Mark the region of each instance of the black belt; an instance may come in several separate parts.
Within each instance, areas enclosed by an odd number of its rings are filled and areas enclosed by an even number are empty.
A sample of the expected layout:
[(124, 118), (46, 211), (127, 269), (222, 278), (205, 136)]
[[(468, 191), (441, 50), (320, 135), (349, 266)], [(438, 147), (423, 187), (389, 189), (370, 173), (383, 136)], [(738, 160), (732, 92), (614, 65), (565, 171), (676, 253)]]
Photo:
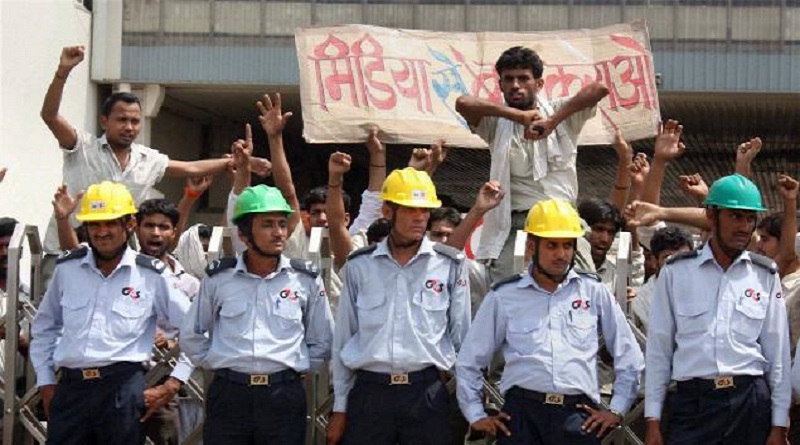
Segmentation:
[(289, 369), (270, 374), (248, 374), (239, 372), (229, 369), (219, 369), (214, 372), (215, 376), (226, 379), (237, 384), (251, 386), (268, 386), (300, 380), (301, 375), (293, 369)]
[(696, 378), (684, 381), (677, 381), (677, 391), (698, 391), (703, 392), (725, 390), (730, 390), (738, 388), (745, 388), (758, 379), (764, 378), (763, 376), (743, 375), (735, 376), (719, 376), (715, 378)]
[(584, 404), (590, 401), (593, 406), (594, 404), (589, 397), (583, 394), (571, 395), (566, 395), (554, 393), (544, 393), (526, 389), (516, 386), (514, 386), (507, 391), (506, 399), (512, 396), (534, 401), (544, 404), (557, 405), (574, 405), (580, 403)]
[(73, 368), (61, 368), (59, 371), (60, 377), (60, 381), (88, 381), (99, 380), (116, 375), (127, 374), (132, 374), (139, 371), (144, 372), (144, 367), (142, 363), (132, 362), (120, 362), (109, 365), (100, 367), (71, 369)]
[(368, 382), (389, 385), (407, 385), (433, 381), (441, 379), (441, 373), (435, 366), (431, 366), (422, 370), (405, 373), (401, 372), (389, 374), (387, 373), (380, 373), (363, 370), (356, 371), (357, 379)]

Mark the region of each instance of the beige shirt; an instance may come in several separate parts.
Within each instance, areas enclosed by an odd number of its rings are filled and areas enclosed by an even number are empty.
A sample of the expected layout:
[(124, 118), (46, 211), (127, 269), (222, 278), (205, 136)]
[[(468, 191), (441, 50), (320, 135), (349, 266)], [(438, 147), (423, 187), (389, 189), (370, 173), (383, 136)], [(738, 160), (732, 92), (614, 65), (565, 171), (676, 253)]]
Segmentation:
[(781, 282), (782, 291), (785, 299), (786, 308), (789, 324), (789, 329), (791, 352), (791, 357), (795, 358), (795, 352), (800, 334), (800, 270), (782, 277)]
[[(130, 160), (123, 171), (104, 135), (98, 138), (85, 131), (76, 129), (77, 141), (72, 149), (63, 148), (63, 180), (73, 197), (79, 192), (87, 190), (90, 185), (106, 181), (122, 183), (128, 188), (137, 206), (144, 200), (163, 197), (154, 187), (164, 177), (170, 158), (156, 150), (136, 143), (131, 145)], [(44, 249), (46, 253), (60, 253), (57, 228), (54, 217), (51, 217), (45, 236)], [(73, 228), (80, 225), (74, 215), (70, 219)]]
[[(480, 259), (497, 259), (510, 231), (509, 213), (514, 210), (527, 211), (538, 201), (554, 198), (575, 202), (578, 192), (576, 164), (578, 135), (586, 121), (596, 113), (596, 106), (576, 112), (564, 121), (545, 139), (536, 141), (527, 140), (523, 136), (525, 130), (523, 126), (503, 118), (485, 116), (473, 131), (488, 143), (491, 153), (490, 179), (499, 181), (504, 190), (510, 191), (510, 199), (503, 200), (500, 206), (486, 214), (479, 247), (476, 257)], [(538, 107), (545, 117), (550, 117), (571, 98), (562, 98), (548, 102), (540, 98)]]

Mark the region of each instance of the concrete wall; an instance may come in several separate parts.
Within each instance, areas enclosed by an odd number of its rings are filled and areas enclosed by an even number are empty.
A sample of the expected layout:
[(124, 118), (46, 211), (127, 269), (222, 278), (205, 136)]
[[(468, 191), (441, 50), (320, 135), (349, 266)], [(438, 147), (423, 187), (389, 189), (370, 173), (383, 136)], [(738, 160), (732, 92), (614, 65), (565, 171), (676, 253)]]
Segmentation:
[[(7, 166), (9, 171), (0, 187), (0, 215), (12, 216), (25, 223), (39, 225), (42, 236), (52, 210), (51, 199), (62, 178), (62, 158), (55, 139), (40, 118), (39, 113), (43, 98), (58, 65), (62, 46), (82, 44), (90, 47), (91, 14), (72, 0), (2, 0), (0, 4), (0, 73), (0, 165)], [(60, 112), (74, 125), (94, 132), (97, 128), (97, 87), (89, 81), (89, 57), (74, 70), (67, 82)]]

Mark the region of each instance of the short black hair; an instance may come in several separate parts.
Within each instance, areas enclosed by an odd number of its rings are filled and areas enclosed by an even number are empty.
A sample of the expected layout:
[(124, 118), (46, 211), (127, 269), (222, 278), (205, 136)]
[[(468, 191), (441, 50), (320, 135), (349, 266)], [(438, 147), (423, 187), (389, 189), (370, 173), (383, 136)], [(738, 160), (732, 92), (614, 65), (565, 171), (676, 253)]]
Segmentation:
[[(302, 201), (302, 210), (309, 211), (311, 206), (315, 204), (326, 204), (328, 186), (319, 186), (309, 191), (304, 197)], [(350, 213), (351, 198), (344, 190), (342, 193), (345, 211), (345, 212)]]
[(8, 237), (12, 235), (15, 227), (19, 222), (15, 219), (10, 217), (0, 217), (0, 237)]
[(439, 221), (444, 220), (448, 223), (454, 227), (458, 226), (461, 223), (462, 219), (460, 212), (456, 209), (451, 207), (442, 207), (431, 210), (431, 211), (428, 223), (428, 229), (430, 229), (434, 223)]
[(141, 104), (139, 98), (135, 95), (131, 93), (125, 92), (118, 92), (110, 95), (104, 102), (101, 109), (101, 115), (107, 117), (110, 115), (112, 109), (117, 102), (124, 102), (128, 104), (138, 104), (141, 110)]
[(781, 228), (783, 221), (783, 214), (772, 214), (767, 216), (760, 220), (757, 226), (757, 230), (763, 230), (772, 237), (780, 239), (781, 235)]
[(370, 224), (367, 230), (367, 239), (369, 244), (378, 243), (389, 235), (391, 228), (391, 224), (389, 220), (384, 218), (379, 218)]
[(542, 78), (544, 67), (544, 63), (537, 53), (531, 49), (520, 46), (515, 46), (504, 51), (500, 56), (496, 62), (495, 67), (498, 76), (501, 76), (503, 70), (514, 69), (530, 69), (535, 79)]
[(619, 232), (624, 227), (624, 220), (622, 214), (614, 205), (607, 201), (595, 198), (590, 198), (580, 203), (577, 210), (580, 216), (590, 227), (598, 223), (605, 222), (611, 222), (615, 228), (615, 232)]
[(210, 226), (203, 224), (202, 224), (198, 226), (198, 236), (201, 238), (208, 238), (210, 239), (212, 232), (212, 230)]
[(177, 227), (178, 221), (180, 217), (180, 214), (176, 206), (171, 202), (165, 199), (150, 199), (143, 202), (139, 205), (137, 214), (136, 215), (137, 222), (140, 223), (147, 216), (155, 214), (162, 214), (169, 218), (172, 223), (173, 227)]
[(678, 227), (672, 226), (662, 227), (656, 231), (651, 239), (650, 245), (650, 249), (652, 253), (656, 258), (663, 252), (667, 250), (677, 250), (684, 246), (691, 250), (693, 247), (690, 235), (684, 230)]

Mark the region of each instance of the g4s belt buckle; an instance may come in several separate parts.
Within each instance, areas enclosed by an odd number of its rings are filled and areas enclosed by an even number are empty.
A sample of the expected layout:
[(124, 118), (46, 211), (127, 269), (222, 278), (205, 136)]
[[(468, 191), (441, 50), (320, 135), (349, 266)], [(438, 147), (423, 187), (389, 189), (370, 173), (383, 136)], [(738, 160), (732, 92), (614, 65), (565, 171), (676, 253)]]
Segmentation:
[(82, 374), (83, 380), (90, 380), (99, 379), (101, 376), (99, 368), (87, 368), (81, 370)]
[(545, 394), (544, 404), (559, 405), (563, 405), (564, 403), (564, 396), (560, 394), (555, 394), (547, 393), (549, 394)]
[(400, 373), (396, 374), (391, 374), (390, 379), (390, 385), (406, 385), (410, 384), (409, 377), (407, 373)]
[(250, 385), (253, 386), (268, 386), (269, 384), (269, 375), (263, 374), (252, 374), (254, 375), (250, 375)]
[(730, 388), (734, 387), (734, 378), (731, 376), (719, 376), (714, 378), (715, 391), (716, 390)]

